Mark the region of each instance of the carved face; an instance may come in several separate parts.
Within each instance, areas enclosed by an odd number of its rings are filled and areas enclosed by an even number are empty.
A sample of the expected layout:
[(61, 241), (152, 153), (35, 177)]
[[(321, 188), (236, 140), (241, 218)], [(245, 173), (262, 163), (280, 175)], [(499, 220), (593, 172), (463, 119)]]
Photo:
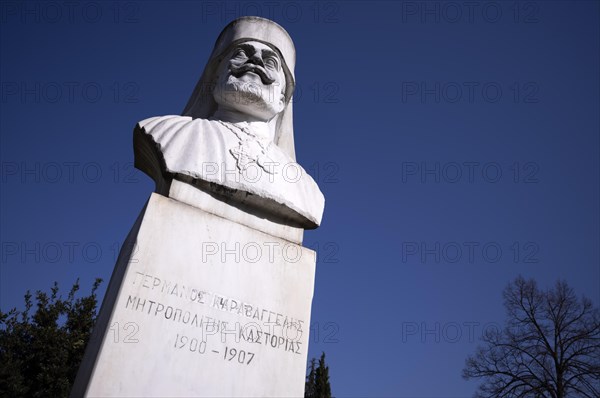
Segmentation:
[(236, 44), (222, 61), (219, 67), (219, 73), (213, 95), (218, 105), (229, 109), (238, 111), (266, 121), (271, 119), (285, 108), (285, 91), (286, 85), (285, 74), (283, 70), (283, 61), (277, 52), (267, 45), (256, 41), (248, 41)]

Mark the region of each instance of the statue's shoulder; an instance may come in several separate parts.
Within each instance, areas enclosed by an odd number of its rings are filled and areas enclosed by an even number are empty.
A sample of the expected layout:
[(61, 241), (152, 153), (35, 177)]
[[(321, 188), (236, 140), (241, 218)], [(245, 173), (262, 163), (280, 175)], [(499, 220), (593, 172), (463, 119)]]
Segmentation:
[(189, 139), (196, 140), (201, 138), (200, 134), (204, 135), (208, 134), (209, 136), (224, 129), (217, 121), (213, 120), (198, 118), (194, 119), (188, 116), (172, 115), (151, 117), (138, 122), (133, 133), (139, 133), (151, 136), (154, 141), (159, 144), (169, 142), (175, 139), (178, 141), (188, 141)]
[(189, 116), (171, 115), (164, 116), (160, 116), (152, 117), (142, 120), (137, 123), (136, 128), (141, 129), (150, 134), (156, 132), (160, 130), (164, 130), (174, 128), (181, 128), (193, 124), (200, 124), (202, 121), (202, 119), (193, 119)]
[[(227, 157), (227, 147), (231, 145), (231, 134), (222, 134), (223, 127), (216, 121), (198, 118), (194, 119), (188, 116), (172, 115), (152, 117), (139, 121), (134, 128), (134, 163), (136, 167), (146, 173), (157, 182), (157, 187), (169, 187), (161, 182), (170, 179), (175, 175), (180, 174), (196, 177), (197, 170), (202, 170), (203, 164), (209, 162), (220, 162)], [(157, 188), (157, 192), (165, 193), (163, 189)]]

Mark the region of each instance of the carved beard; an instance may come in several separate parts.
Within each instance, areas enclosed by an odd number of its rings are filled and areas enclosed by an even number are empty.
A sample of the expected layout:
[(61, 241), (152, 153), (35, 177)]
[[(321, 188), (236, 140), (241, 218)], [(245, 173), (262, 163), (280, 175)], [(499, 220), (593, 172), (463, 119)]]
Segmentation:
[[(265, 112), (274, 116), (283, 110), (280, 107), (280, 102), (281, 94), (278, 85), (270, 84), (261, 84), (261, 82), (249, 81), (244, 81), (240, 79), (245, 73), (241, 73), (237, 77), (230, 73), (227, 79), (224, 83), (216, 85), (213, 93), (215, 101), (219, 104), (226, 104), (233, 108), (242, 107), (251, 107), (261, 112)], [(263, 77), (259, 74), (261, 81)]]

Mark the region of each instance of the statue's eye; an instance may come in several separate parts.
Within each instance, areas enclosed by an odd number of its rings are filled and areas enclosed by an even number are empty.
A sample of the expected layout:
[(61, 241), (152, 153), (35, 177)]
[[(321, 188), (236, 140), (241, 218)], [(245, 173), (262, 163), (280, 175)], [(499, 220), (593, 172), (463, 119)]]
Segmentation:
[(279, 66), (279, 64), (278, 60), (274, 57), (267, 57), (264, 61), (265, 66), (272, 69), (278, 70)]
[(235, 50), (234, 55), (235, 58), (239, 58), (246, 57), (246, 53), (245, 52), (242, 48), (239, 48)]

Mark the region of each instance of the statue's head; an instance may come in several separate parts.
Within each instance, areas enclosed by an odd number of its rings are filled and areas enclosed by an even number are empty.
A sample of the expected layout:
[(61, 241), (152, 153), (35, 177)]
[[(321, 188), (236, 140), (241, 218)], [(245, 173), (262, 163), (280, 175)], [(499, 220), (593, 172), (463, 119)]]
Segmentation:
[(282, 65), (283, 61), (281, 56), (269, 46), (261, 42), (255, 41), (244, 41), (238, 43), (229, 50), (222, 60), (218, 68), (217, 81), (213, 93), (213, 97), (219, 108), (223, 108), (240, 112), (266, 122), (271, 120), (283, 111), (287, 102), (285, 96), (286, 81)]
[(292, 121), (292, 96), (295, 84), (294, 77), (295, 51), (293, 43), (287, 32), (279, 25), (272, 21), (258, 17), (241, 17), (228, 24), (220, 34), (204, 71), (182, 115), (197, 118), (210, 118), (220, 107), (246, 114), (251, 118), (276, 123), (274, 142), (294, 160), (293, 128)]

